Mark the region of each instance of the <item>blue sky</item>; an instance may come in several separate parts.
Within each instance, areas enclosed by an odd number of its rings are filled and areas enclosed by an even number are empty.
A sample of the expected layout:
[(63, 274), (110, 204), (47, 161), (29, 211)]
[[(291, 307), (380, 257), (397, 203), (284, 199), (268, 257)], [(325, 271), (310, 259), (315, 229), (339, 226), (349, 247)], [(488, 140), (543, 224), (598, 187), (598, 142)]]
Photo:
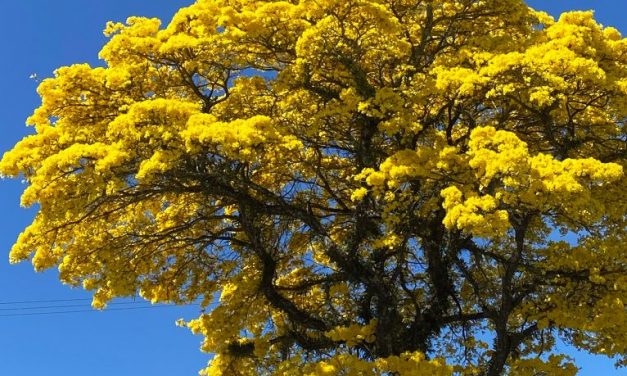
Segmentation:
[[(79, 290), (69, 289), (58, 282), (54, 271), (36, 274), (28, 263), (10, 266), (8, 262), (8, 251), (20, 231), (30, 223), (34, 212), (19, 207), (19, 196), (23, 187), (18, 180), (0, 180), (0, 375), (27, 376), (43, 374), (48, 376), (101, 375), (135, 376), (140, 375), (162, 376), (195, 375), (206, 363), (208, 356), (198, 350), (201, 338), (173, 324), (177, 318), (193, 318), (199, 313), (196, 307), (174, 307), (51, 315), (11, 316), (6, 315), (42, 312), (37, 310), (9, 310), (37, 306), (32, 304), (2, 304), (9, 302), (31, 300), (85, 299), (89, 295)], [(0, 154), (29, 132), (23, 121), (39, 103), (35, 82), (28, 77), (34, 72), (40, 77), (50, 76), (56, 67), (81, 62), (98, 64), (97, 53), (106, 40), (101, 32), (107, 20), (122, 21), (129, 15), (156, 16), (167, 22), (176, 9), (189, 4), (193, 0), (117, 0), (97, 1), (63, 0), (24, 0), (20, 1), (2, 0), (0, 4), (0, 24), (3, 30), (0, 39), (0, 146)], [(529, 0), (529, 4), (537, 9), (546, 10), (555, 15), (570, 9), (596, 9), (597, 19), (605, 25), (612, 25), (627, 34), (627, 0)], [(607, 359), (571, 352), (584, 368), (580, 375), (617, 374)], [(63, 310), (81, 310), (89, 307), (89, 301), (78, 300), (70, 302), (52, 302), (38, 305), (73, 305)], [(135, 308), (143, 305), (126, 304), (114, 308)]]

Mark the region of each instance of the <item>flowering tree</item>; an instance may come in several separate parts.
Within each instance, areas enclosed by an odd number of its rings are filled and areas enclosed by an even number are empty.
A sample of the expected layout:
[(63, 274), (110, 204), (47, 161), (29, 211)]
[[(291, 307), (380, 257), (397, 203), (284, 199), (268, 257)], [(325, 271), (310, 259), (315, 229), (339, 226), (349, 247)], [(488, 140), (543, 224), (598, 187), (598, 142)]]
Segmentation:
[(179, 12), (165, 29), (157, 19), (130, 17), (126, 24), (108, 24), (105, 33), (111, 37), (100, 53), (105, 67), (78, 65), (60, 68), (38, 88), (43, 102), (28, 121), (36, 130), (2, 157), (0, 172), (28, 181), (21, 204), (38, 206), (37, 216), (16, 242), (9, 257), (13, 263), (30, 258), (37, 270), (58, 266), (62, 282), (94, 291), (93, 306), (103, 309), (111, 298), (138, 294), (153, 302), (191, 303), (200, 300), (208, 312), (184, 325), (204, 335), (203, 351), (216, 354), (205, 371), (208, 375), (501, 375), (575, 375), (577, 368), (553, 349), (558, 337), (580, 349), (613, 357), (624, 366), (627, 349), (626, 191), (627, 41), (613, 28), (597, 25), (591, 12), (566, 13), (557, 21), (517, 0), (200, 0)]

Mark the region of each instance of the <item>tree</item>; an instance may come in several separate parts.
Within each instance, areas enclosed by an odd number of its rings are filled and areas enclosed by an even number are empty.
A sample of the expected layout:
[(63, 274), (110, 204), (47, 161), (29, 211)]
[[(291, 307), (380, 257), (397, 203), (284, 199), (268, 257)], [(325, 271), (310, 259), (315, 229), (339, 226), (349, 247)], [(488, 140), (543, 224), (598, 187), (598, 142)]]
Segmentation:
[(58, 266), (62, 282), (94, 291), (93, 307), (104, 308), (111, 298), (139, 294), (152, 302), (201, 303), (207, 312), (185, 325), (204, 336), (203, 351), (216, 354), (205, 371), (209, 375), (431, 375), (465, 374), (498, 375), (576, 374), (576, 366), (554, 349), (557, 337), (591, 353), (616, 357), (619, 365), (627, 364), (627, 322), (626, 191), (627, 42), (616, 29), (597, 25), (591, 12), (564, 13), (557, 21), (517, 0), (201, 0), (179, 11), (164, 30), (158, 20), (132, 17), (124, 24), (108, 24), (105, 33), (111, 37), (100, 53), (106, 67), (75, 65), (61, 68), (38, 86), (43, 102), (28, 121), (36, 130), (3, 156), (0, 166), (2, 174), (26, 179), (22, 205), (39, 205), (34, 222), (20, 235), (10, 253), (11, 263), (31, 259), (36, 271)]

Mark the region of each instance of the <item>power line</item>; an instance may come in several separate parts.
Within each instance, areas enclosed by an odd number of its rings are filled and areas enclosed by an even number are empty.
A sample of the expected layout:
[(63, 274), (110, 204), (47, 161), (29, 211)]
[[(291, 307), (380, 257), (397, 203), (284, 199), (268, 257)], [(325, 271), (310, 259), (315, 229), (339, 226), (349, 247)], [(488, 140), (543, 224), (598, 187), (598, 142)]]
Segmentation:
[[(94, 312), (99, 312), (93, 309), (86, 309), (84, 310), (70, 310), (62, 311), (40, 312), (22, 313), (4, 314), (0, 314), (0, 317), (10, 317), (33, 316), (63, 314), (79, 313)], [(158, 305), (156, 306), (130, 307), (122, 308), (115, 308), (107, 309), (100, 312), (119, 311), (137, 310), (144, 309), (149, 309), (166, 308), (179, 307), (175, 305)]]
[[(0, 311), (10, 311), (31, 310), (47, 309), (56, 308), (68, 308), (81, 307), (85, 307), (85, 304), (66, 304), (62, 305), (56, 305), (38, 306), (10, 308), (0, 308)], [(133, 301), (129, 302), (115, 302), (109, 303), (106, 305), (118, 305), (141, 304), (147, 304), (147, 301)]]
[(34, 300), (14, 301), (10, 301), (0, 302), (0, 305), (21, 304), (25, 304), (46, 303), (67, 302), (82, 301), (90, 301), (93, 299), (89, 298), (79, 298), (75, 299), (60, 299), (38, 300)]

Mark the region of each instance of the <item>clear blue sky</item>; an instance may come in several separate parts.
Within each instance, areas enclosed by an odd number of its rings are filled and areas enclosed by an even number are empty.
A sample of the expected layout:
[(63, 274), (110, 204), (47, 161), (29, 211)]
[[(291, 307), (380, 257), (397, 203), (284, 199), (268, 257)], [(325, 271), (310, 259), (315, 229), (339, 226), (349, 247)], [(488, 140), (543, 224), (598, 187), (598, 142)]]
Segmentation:
[[(25, 376), (37, 375), (56, 376), (88, 375), (93, 376), (172, 376), (195, 375), (206, 363), (208, 356), (199, 352), (200, 338), (173, 324), (177, 318), (193, 318), (198, 314), (197, 308), (187, 307), (91, 312), (55, 315), (5, 316), (13, 313), (42, 312), (35, 310), (9, 311), (19, 306), (1, 303), (25, 300), (80, 299), (89, 297), (84, 292), (67, 288), (58, 282), (54, 271), (36, 275), (28, 263), (12, 266), (8, 264), (8, 251), (20, 231), (31, 222), (34, 211), (19, 208), (19, 196), (23, 187), (18, 180), (0, 180), (0, 375)], [(106, 40), (101, 32), (107, 20), (123, 21), (129, 15), (157, 16), (166, 22), (179, 7), (190, 4), (193, 0), (118, 0), (96, 1), (72, 0), (0, 0), (0, 23), (3, 27), (0, 44), (0, 154), (29, 132), (23, 121), (40, 102), (35, 92), (36, 83), (28, 77), (33, 73), (46, 78), (57, 67), (79, 62), (98, 64), (97, 53)], [(529, 0), (529, 4), (537, 9), (544, 9), (555, 15), (570, 9), (596, 9), (597, 18), (602, 24), (614, 26), (627, 34), (627, 0)], [(588, 356), (570, 351), (584, 368), (580, 375), (618, 374), (604, 358)], [(88, 305), (87, 301), (47, 303), (51, 305)], [(130, 304), (114, 306), (120, 308), (138, 307)]]

